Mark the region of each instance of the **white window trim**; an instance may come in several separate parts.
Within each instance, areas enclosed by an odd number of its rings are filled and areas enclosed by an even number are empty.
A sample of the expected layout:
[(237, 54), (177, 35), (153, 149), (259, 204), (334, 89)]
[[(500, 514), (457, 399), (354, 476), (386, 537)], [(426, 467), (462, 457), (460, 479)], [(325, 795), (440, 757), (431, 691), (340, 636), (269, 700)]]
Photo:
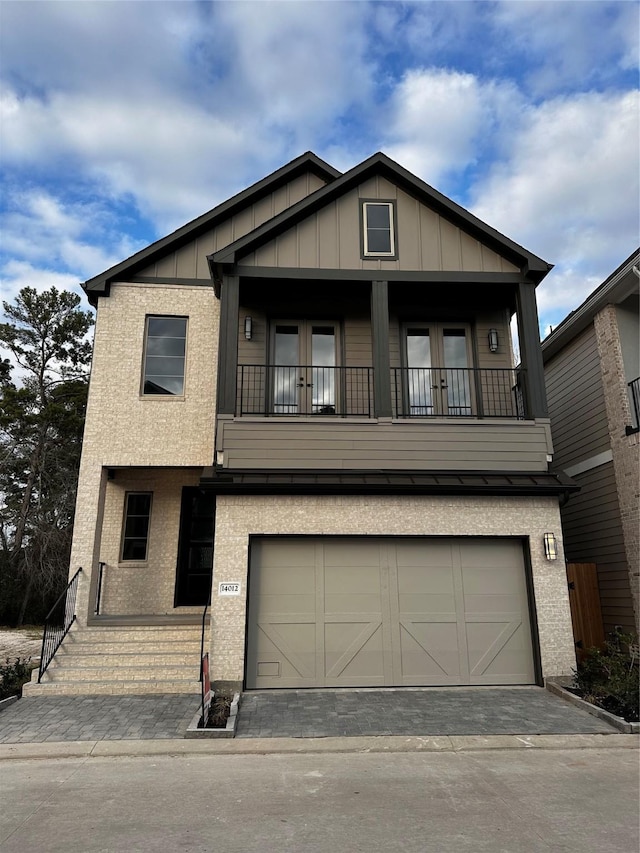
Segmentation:
[[(395, 222), (395, 214), (394, 203), (390, 201), (384, 201), (370, 200), (362, 203), (363, 252), (364, 257), (379, 258), (396, 258)], [(368, 244), (367, 208), (374, 205), (379, 206), (386, 206), (389, 210), (390, 234), (390, 252), (369, 251)]]

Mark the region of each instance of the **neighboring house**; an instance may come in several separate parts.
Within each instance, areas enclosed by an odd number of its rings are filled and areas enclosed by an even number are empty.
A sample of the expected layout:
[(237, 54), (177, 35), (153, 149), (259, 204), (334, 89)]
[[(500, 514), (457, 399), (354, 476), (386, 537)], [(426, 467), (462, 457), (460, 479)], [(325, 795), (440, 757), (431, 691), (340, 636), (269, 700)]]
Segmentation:
[(640, 409), (639, 284), (640, 251), (636, 251), (543, 341), (542, 346), (555, 452), (555, 468), (562, 470), (581, 486), (581, 491), (562, 510), (565, 554), (569, 562), (596, 564), (604, 629), (607, 633), (619, 626), (628, 631), (638, 632), (639, 606), (639, 413)]
[[(573, 486), (549, 470), (552, 452), (534, 292), (551, 266), (485, 224), (380, 153), (342, 174), (309, 152), (180, 229), (83, 285), (97, 312), (93, 362), (72, 554), (72, 573), (81, 566), (76, 623), (36, 691), (189, 691), (197, 688), (202, 613), (211, 594), (210, 627), (205, 641), (214, 684), (234, 688), (542, 683), (545, 677), (569, 673), (575, 662), (558, 508)], [(514, 370), (509, 319), (516, 314), (522, 365)], [(545, 558), (544, 534), (556, 535), (557, 561)]]

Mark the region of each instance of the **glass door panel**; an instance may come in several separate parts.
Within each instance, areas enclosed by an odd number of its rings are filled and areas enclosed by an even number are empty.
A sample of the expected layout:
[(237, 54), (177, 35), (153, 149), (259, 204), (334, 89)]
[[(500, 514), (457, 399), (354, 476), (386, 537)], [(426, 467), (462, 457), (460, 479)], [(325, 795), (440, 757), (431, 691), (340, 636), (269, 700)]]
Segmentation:
[(467, 349), (467, 337), (465, 328), (443, 328), (442, 336), (443, 363), (447, 393), (443, 400), (446, 405), (446, 413), (458, 416), (471, 416), (472, 412)]
[(317, 326), (313, 325), (311, 329), (311, 411), (315, 414), (336, 414), (336, 343), (335, 326)]
[(337, 323), (321, 324), (301, 321), (296, 323), (278, 323), (274, 326), (273, 343), (273, 413), (279, 415), (337, 414), (338, 408)]
[(430, 330), (426, 328), (422, 329), (411, 328), (407, 330), (407, 391), (410, 415), (423, 416), (434, 414), (432, 387), (432, 367)]
[(299, 392), (304, 383), (300, 373), (300, 334), (298, 325), (275, 325), (273, 387), (273, 410), (275, 414), (298, 414), (299, 408)]

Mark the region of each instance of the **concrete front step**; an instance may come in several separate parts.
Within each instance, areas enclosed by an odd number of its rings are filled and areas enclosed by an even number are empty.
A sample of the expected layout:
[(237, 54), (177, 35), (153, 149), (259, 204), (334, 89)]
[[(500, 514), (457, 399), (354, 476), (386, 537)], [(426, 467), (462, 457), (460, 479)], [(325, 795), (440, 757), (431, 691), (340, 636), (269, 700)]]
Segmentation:
[(67, 652), (55, 656), (51, 663), (48, 671), (54, 671), (58, 669), (79, 668), (94, 668), (104, 670), (126, 667), (161, 667), (166, 666), (199, 668), (200, 664), (199, 651), (188, 653), (176, 649), (162, 653), (155, 653), (157, 649), (153, 648), (147, 651), (138, 649), (130, 652), (124, 652), (119, 649), (105, 653), (95, 651)]
[(123, 666), (115, 668), (103, 667), (87, 667), (79, 666), (75, 665), (56, 668), (50, 667), (45, 674), (46, 680), (54, 683), (80, 681), (108, 680), (115, 681), (142, 681), (157, 680), (168, 681), (197, 679), (199, 675), (199, 665), (183, 666), (161, 666), (151, 667), (142, 665)]
[(117, 642), (113, 639), (109, 642), (98, 642), (80, 639), (68, 643), (65, 641), (59, 650), (54, 660), (65, 657), (95, 654), (105, 655), (117, 653), (122, 654), (149, 654), (182, 653), (199, 660), (201, 646), (200, 641), (160, 642)]
[(188, 694), (199, 697), (201, 693), (201, 685), (199, 681), (179, 680), (164, 681), (155, 679), (146, 681), (137, 680), (123, 681), (109, 681), (101, 680), (81, 682), (58, 682), (28, 683), (23, 686), (23, 696), (70, 695), (111, 695)]
[(24, 689), (25, 695), (56, 694), (76, 695), (134, 693), (199, 693), (201, 625), (104, 625), (81, 626), (76, 623), (64, 641), (43, 677), (43, 683), (37, 684), (37, 671)]

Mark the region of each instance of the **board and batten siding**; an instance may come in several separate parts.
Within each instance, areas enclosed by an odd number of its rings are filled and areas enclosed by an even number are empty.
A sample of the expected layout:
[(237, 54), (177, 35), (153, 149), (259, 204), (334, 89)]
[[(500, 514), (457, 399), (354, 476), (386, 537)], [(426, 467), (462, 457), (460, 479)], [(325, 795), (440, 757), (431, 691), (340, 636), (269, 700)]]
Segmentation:
[(594, 329), (591, 325), (573, 341), (545, 365), (545, 379), (555, 452), (555, 468), (565, 468), (610, 449), (600, 362)]
[(596, 563), (602, 613), (605, 633), (612, 632), (618, 624), (626, 630), (635, 630), (634, 615), (615, 478), (613, 463), (608, 462), (581, 474), (575, 475), (573, 479), (581, 486), (582, 491), (572, 497), (562, 511), (564, 545), (566, 558), (569, 562)]
[(299, 176), (253, 204), (245, 208), (191, 242), (172, 252), (148, 267), (139, 271), (138, 275), (144, 277), (164, 277), (182, 279), (196, 278), (209, 279), (210, 273), (207, 260), (207, 256), (240, 238), (325, 185), (324, 180), (310, 172)]
[(224, 452), (224, 466), (237, 470), (258, 468), (283, 471), (288, 469), (399, 470), (514, 471), (543, 472), (547, 470), (548, 434), (547, 424), (532, 422), (475, 421), (463, 423), (441, 422), (410, 422), (396, 423), (368, 421), (300, 420), (240, 418), (232, 421), (218, 421), (217, 447)]
[[(375, 271), (396, 270), (430, 270), (484, 272), (519, 272), (517, 267), (383, 177), (378, 176), (368, 180), (241, 259), (240, 266), (328, 269), (358, 269)], [(397, 240), (398, 260), (361, 259), (360, 208), (361, 199), (395, 200), (396, 204)]]

